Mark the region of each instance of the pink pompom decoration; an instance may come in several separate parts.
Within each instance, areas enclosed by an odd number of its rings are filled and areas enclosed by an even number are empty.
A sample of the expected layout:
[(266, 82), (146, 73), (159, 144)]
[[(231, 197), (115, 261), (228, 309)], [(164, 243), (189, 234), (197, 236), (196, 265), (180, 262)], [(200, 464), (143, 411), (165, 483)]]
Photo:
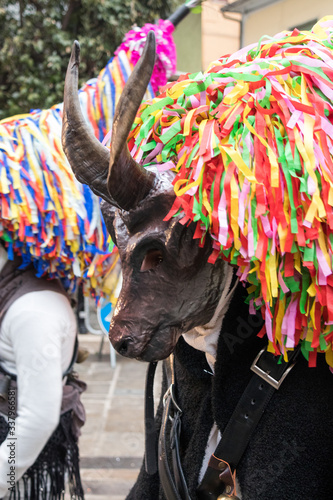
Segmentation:
[(148, 23), (141, 28), (135, 27), (126, 34), (122, 43), (115, 53), (116, 55), (122, 50), (126, 52), (128, 59), (134, 66), (142, 54), (148, 32), (152, 30), (155, 32), (156, 40), (156, 45), (157, 59), (151, 80), (152, 88), (156, 94), (160, 87), (165, 85), (170, 77), (176, 70), (176, 49), (172, 34), (174, 30), (173, 24), (167, 20), (159, 20), (157, 25)]

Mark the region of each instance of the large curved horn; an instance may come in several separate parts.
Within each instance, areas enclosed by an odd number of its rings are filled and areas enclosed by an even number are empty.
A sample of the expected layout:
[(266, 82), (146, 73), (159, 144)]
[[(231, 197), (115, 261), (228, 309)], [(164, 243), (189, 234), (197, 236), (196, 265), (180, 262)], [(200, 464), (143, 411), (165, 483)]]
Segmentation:
[(133, 208), (145, 197), (153, 187), (155, 175), (147, 171), (133, 160), (127, 146), (127, 138), (133, 123), (137, 111), (141, 103), (153, 71), (155, 60), (155, 35), (151, 30), (148, 34), (143, 54), (134, 69), (124, 88), (114, 116), (110, 155), (95, 137), (89, 128), (82, 114), (77, 92), (78, 86), (78, 72), (80, 48), (78, 41), (74, 42), (66, 76), (65, 85), (63, 119), (62, 142), (64, 151), (78, 180), (89, 185), (93, 192), (111, 204), (126, 210)]
[(73, 45), (71, 56), (67, 70), (65, 82), (63, 115), (62, 138), (62, 145), (66, 156), (76, 177), (81, 183), (88, 184), (93, 192), (111, 204), (115, 204), (108, 191), (106, 182), (110, 155), (108, 150), (98, 141), (90, 129), (82, 114), (78, 97), (78, 70), (80, 59), (80, 48), (79, 44), (76, 40)]
[(148, 32), (147, 39), (143, 53), (139, 61), (135, 67), (126, 84), (119, 100), (115, 114), (113, 123), (111, 144), (109, 173), (107, 181), (109, 191), (112, 198), (117, 201), (118, 205), (125, 210), (133, 208), (143, 199), (144, 199), (153, 187), (155, 175), (141, 167), (132, 157), (128, 149), (127, 142), (127, 138), (135, 118), (138, 109), (142, 101), (151, 77), (154, 68), (156, 51), (155, 46), (155, 35), (153, 31)]

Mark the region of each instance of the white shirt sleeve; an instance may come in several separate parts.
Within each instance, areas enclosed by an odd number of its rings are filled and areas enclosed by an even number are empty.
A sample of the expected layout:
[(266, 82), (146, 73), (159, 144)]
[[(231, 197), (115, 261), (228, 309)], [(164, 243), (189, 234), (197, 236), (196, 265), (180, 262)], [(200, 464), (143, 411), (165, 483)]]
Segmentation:
[(18, 392), (14, 397), (17, 397), (18, 413), (15, 423), (7, 437), (0, 447), (0, 498), (6, 494), (10, 485), (8, 481), (14, 457), (15, 469), (15, 481), (19, 480), (26, 470), (33, 464), (59, 422), (62, 397), (62, 374), (71, 357), (75, 336), (76, 324), (74, 315), (66, 298), (56, 292), (33, 292), (18, 299), (9, 309), (4, 319), (1, 330), (1, 336), (12, 350), (14, 357), (11, 361), (15, 363), (16, 368)]

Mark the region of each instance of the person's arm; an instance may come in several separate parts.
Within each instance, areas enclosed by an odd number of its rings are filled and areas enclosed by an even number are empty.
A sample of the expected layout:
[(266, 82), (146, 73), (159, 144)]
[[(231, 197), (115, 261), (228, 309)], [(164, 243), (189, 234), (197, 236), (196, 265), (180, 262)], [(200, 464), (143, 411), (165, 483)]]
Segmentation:
[[(15, 462), (15, 480), (17, 481), (34, 462), (59, 422), (62, 394), (62, 378), (61, 341), (66, 326), (59, 310), (53, 308), (53, 312), (43, 309), (42, 304), (35, 303), (35, 307), (28, 309), (19, 309), (19, 300), (11, 307), (10, 314), (10, 334), (14, 351), (17, 371), (18, 399), (18, 416), (10, 434), (0, 447), (0, 498), (6, 494), (10, 485), (7, 481), (13, 465), (13, 458)], [(10, 440), (11, 446), (8, 446)]]

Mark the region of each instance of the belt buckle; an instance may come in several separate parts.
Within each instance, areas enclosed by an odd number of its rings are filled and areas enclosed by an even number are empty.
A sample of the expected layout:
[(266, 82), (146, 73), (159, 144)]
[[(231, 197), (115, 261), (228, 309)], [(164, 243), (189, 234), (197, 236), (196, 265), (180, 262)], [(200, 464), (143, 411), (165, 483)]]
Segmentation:
[(267, 372), (260, 368), (257, 364), (258, 361), (261, 356), (265, 351), (265, 349), (262, 349), (258, 354), (253, 362), (251, 366), (251, 370), (257, 375), (263, 379), (266, 382), (271, 385), (274, 389), (278, 390), (286, 377), (294, 366), (296, 362), (296, 359), (292, 362), (290, 364), (285, 370), (279, 379), (276, 379), (273, 377)]

